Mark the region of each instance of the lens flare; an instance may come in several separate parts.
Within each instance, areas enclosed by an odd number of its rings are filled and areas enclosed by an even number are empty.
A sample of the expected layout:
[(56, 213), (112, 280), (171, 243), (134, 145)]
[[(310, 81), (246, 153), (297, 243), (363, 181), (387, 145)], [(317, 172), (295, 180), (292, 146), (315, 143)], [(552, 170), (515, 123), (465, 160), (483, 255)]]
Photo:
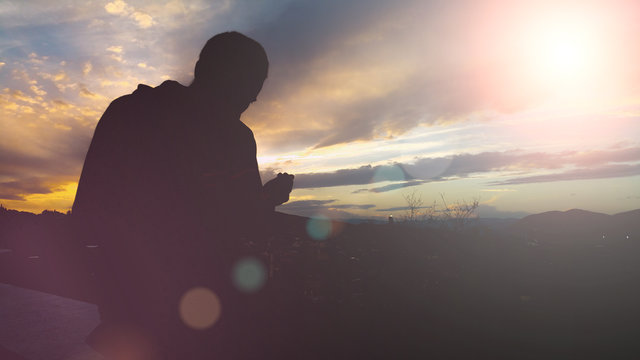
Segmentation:
[(218, 320), (221, 314), (221, 303), (217, 295), (210, 290), (204, 287), (198, 287), (188, 290), (182, 297), (179, 304), (179, 313), (182, 320), (186, 325), (194, 329), (200, 330), (204, 330), (214, 325)]
[(406, 181), (406, 175), (403, 169), (398, 165), (386, 165), (378, 168), (372, 178), (371, 183), (374, 183), (388, 181)]
[(265, 285), (266, 279), (266, 270), (261, 261), (252, 257), (249, 257), (242, 259), (235, 264), (232, 274), (232, 280), (237, 289), (244, 292), (251, 293), (258, 291)]
[(306, 230), (308, 234), (312, 239), (317, 240), (325, 240), (331, 235), (332, 229), (332, 224), (331, 220), (326, 217), (322, 215), (318, 215), (313, 217), (308, 220), (306, 226)]

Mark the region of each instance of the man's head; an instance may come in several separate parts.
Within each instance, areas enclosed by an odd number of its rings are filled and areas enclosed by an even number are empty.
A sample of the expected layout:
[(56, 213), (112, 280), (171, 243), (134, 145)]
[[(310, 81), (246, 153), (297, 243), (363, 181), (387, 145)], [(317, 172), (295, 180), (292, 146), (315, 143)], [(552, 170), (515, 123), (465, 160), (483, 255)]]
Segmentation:
[(268, 60), (264, 48), (256, 41), (237, 32), (226, 32), (216, 35), (208, 40), (201, 52), (195, 67), (195, 78), (191, 86), (199, 91), (203, 91), (217, 97), (223, 97), (224, 102), (242, 112), (255, 100), (267, 76), (268, 68)]

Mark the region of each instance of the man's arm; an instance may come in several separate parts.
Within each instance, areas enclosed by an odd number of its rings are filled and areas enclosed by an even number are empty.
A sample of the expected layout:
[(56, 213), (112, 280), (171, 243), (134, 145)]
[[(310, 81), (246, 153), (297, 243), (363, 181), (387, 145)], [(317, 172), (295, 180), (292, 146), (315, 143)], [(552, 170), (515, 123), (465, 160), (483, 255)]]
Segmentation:
[(261, 212), (268, 211), (273, 211), (275, 207), (288, 201), (289, 195), (292, 190), (294, 176), (286, 173), (282, 173), (262, 186), (262, 182), (260, 176), (256, 156), (257, 150), (254, 136), (250, 129), (243, 124), (242, 127), (244, 140), (239, 143), (243, 147), (235, 151), (238, 156), (239, 154), (238, 163), (242, 164), (234, 170), (233, 181), (234, 185), (237, 189), (237, 192), (242, 193), (245, 202), (253, 203), (254, 209)]

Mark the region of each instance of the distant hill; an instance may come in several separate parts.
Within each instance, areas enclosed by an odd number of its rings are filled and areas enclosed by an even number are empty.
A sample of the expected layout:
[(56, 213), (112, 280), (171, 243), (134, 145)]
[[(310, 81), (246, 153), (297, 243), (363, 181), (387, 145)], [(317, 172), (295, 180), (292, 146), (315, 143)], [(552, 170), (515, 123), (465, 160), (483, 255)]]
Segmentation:
[(640, 233), (640, 209), (630, 211), (613, 215), (610, 215), (578, 209), (572, 209), (564, 212), (558, 211), (551, 211), (528, 216), (518, 221), (513, 225), (512, 229), (517, 232), (547, 234), (586, 234), (603, 236), (615, 236), (617, 237), (635, 234), (637, 237)]
[(632, 225), (636, 224), (637, 225), (640, 220), (640, 209), (635, 209), (637, 210), (633, 210), (613, 215), (614, 220), (620, 225)]
[[(573, 209), (566, 211), (551, 211), (527, 216), (521, 219), (503, 219), (481, 218), (473, 223), (494, 229), (520, 235), (537, 237), (539, 235), (584, 235), (593, 238), (623, 238), (640, 239), (640, 209), (610, 215), (578, 209)], [(59, 212), (46, 210), (39, 214), (7, 209), (0, 205), (0, 248), (8, 248), (31, 253), (36, 248), (42, 248), (43, 243), (55, 247), (55, 239), (66, 239), (69, 216)], [(386, 220), (373, 220), (350, 219), (341, 221), (353, 224), (366, 223), (385, 224)], [(305, 224), (306, 218), (295, 215), (281, 215), (290, 217), (291, 224)]]
[(56, 211), (45, 210), (39, 214), (8, 209), (0, 205), (0, 248), (7, 248), (22, 252), (31, 253), (37, 248), (43, 248), (43, 244), (52, 243), (52, 239), (58, 242), (66, 240), (68, 216), (63, 213)]

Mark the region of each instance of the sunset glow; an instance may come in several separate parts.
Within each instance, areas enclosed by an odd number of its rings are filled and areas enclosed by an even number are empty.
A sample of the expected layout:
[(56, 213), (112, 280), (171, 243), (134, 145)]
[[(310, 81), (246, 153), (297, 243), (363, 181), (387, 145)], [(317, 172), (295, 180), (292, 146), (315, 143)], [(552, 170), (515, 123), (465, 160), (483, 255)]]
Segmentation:
[(209, 36), (232, 29), (253, 37), (265, 46), (270, 62), (269, 76), (258, 99), (241, 118), (255, 133), (263, 182), (281, 170), (297, 175), (290, 202), (278, 209), (303, 215), (345, 218), (402, 216), (404, 203), (402, 194), (417, 190), (428, 205), (443, 193), (452, 200), (481, 197), (481, 216), (507, 217), (543, 211), (576, 208), (612, 213), (640, 208), (640, 44), (640, 3), (631, 0), (569, 1), (419, 1), (375, 2), (360, 0), (337, 2), (273, 0), (248, 4), (238, 1), (122, 0), (49, 2), (45, 1), (2, 1), (0, 8), (0, 201), (7, 208), (37, 212), (47, 209), (68, 210), (72, 203), (84, 158), (96, 124), (111, 100), (132, 92), (140, 82), (155, 87), (168, 78), (189, 85), (198, 53)]

